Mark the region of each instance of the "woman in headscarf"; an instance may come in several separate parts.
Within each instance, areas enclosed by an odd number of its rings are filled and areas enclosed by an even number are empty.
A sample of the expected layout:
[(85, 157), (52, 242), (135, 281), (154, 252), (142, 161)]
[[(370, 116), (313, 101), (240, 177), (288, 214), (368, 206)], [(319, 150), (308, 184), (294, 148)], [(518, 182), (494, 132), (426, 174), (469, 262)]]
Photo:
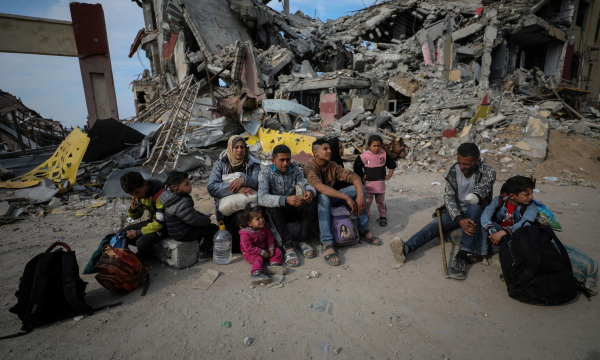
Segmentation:
[[(331, 150), (331, 156), (330, 161), (332, 161), (343, 167), (344, 167), (342, 156), (344, 151), (343, 144), (336, 136), (327, 140), (327, 142), (330, 146)], [(333, 187), (336, 191), (352, 185), (351, 183), (344, 182), (337, 180), (336, 181)]]
[[(260, 163), (258, 159), (250, 153), (245, 141), (240, 135), (234, 135), (229, 138), (226, 150), (220, 155), (220, 159), (214, 165), (209, 178), (207, 189), (210, 195), (215, 199), (216, 205), (216, 213), (217, 221), (223, 221), (227, 229), (232, 234), (232, 248), (233, 252), (240, 252), (239, 236), (237, 224), (237, 216), (239, 212), (225, 216), (218, 211), (220, 199), (233, 194), (238, 193), (252, 195), (258, 190), (258, 178), (260, 171)], [(240, 172), (240, 177), (228, 183), (223, 181), (223, 175)]]

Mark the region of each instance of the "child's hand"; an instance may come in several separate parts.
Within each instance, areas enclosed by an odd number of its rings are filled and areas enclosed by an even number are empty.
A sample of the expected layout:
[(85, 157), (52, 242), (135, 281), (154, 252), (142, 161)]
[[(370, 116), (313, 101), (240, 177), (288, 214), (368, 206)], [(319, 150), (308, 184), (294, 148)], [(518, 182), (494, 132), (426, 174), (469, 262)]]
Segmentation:
[(502, 238), (502, 237), (506, 235), (506, 232), (502, 230), (503, 231), (499, 231), (489, 236), (490, 241), (495, 245), (497, 246), (500, 242)]
[(139, 203), (137, 198), (132, 198), (130, 206), (131, 210), (135, 210), (139, 207)]
[(291, 206), (297, 207), (303, 204), (303, 199), (298, 196), (294, 195), (291, 195), (286, 197), (286, 203)]
[(126, 230), (126, 235), (128, 239), (135, 239), (137, 237), (136, 234), (136, 230), (128, 230), (127, 232)]
[(274, 256), (274, 249), (270, 249), (268, 252), (268, 257), (270, 258)]
[(270, 258), (270, 254), (269, 256), (270, 251), (265, 251), (263, 255), (261, 256), (266, 259)]
[(308, 204), (309, 203), (313, 200), (313, 195), (311, 191), (307, 190), (304, 194), (303, 201)]
[(392, 174), (388, 174), (390, 175), (386, 175), (385, 178), (386, 181), (390, 180), (392, 176)]

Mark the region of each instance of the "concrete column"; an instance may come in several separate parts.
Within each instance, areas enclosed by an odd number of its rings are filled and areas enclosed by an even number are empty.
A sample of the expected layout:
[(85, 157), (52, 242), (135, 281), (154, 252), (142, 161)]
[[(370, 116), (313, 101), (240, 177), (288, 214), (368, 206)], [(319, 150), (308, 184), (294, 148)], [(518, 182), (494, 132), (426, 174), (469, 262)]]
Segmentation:
[(497, 36), (497, 28), (491, 26), (487, 26), (485, 30), (484, 37), (484, 53), (482, 59), (480, 81), (479, 85), (481, 90), (489, 88), (489, 81), (490, 69), (492, 61), (492, 53), (494, 41)]
[(88, 128), (92, 128), (97, 120), (110, 118), (119, 119), (110, 55), (103, 10), (101, 5), (95, 4), (71, 3), (70, 7), (75, 37), (88, 113)]

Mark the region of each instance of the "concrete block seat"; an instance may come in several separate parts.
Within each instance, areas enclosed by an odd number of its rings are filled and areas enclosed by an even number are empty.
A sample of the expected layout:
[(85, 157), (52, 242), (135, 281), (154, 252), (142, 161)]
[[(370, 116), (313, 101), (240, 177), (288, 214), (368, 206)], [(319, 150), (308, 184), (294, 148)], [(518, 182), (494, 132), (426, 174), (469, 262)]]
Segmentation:
[(179, 242), (169, 238), (167, 238), (154, 245), (153, 252), (154, 258), (171, 267), (178, 269), (186, 268), (193, 265), (197, 262), (199, 248), (199, 244), (197, 241), (185, 242)]

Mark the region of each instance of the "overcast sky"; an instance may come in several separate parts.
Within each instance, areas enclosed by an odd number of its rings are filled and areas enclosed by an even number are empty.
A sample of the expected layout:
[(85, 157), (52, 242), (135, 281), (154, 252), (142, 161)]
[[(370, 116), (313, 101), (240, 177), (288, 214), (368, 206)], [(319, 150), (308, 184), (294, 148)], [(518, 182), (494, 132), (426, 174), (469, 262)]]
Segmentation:
[[(85, 125), (87, 117), (87, 112), (78, 61), (76, 58), (66, 57), (0, 53), (0, 89), (21, 98), (25, 105), (41, 114), (45, 117), (60, 121), (66, 126)], [(140, 50), (139, 55), (129, 59), (127, 56), (135, 35), (144, 25), (142, 10), (134, 3), (127, 0), (77, 0), (81, 2), (102, 4), (106, 21), (114, 80), (120, 118), (126, 118), (135, 115), (130, 84), (149, 64), (144, 52)], [(22, 1), (0, 0), (0, 12), (28, 16), (70, 21), (69, 0), (32, 0)], [(362, 0), (290, 0), (292, 13), (299, 9), (310, 16), (316, 15), (324, 21), (346, 15), (346, 11), (364, 8)], [(275, 0), (268, 5), (281, 11), (281, 3)], [(373, 1), (365, 0), (364, 4), (371, 5)]]

